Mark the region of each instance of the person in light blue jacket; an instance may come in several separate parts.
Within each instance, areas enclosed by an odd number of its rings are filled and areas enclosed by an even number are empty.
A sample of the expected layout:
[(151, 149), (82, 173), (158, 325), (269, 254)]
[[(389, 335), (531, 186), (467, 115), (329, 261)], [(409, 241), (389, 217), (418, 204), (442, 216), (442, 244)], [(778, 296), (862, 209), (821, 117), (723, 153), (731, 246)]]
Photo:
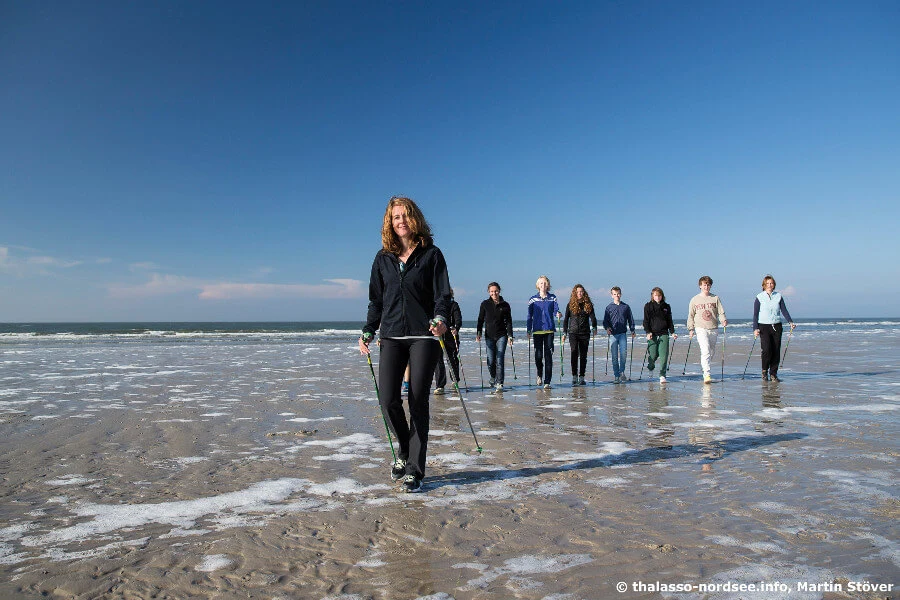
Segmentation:
[(781, 294), (775, 291), (776, 283), (774, 278), (770, 275), (766, 275), (762, 282), (762, 292), (755, 297), (753, 312), (753, 322), (754, 336), (759, 337), (761, 346), (762, 379), (766, 381), (780, 381), (777, 374), (781, 354), (782, 324), (786, 318), (789, 323), (792, 332), (795, 327)]
[(548, 277), (541, 275), (536, 282), (536, 287), (539, 292), (530, 298), (528, 304), (526, 332), (529, 337), (533, 336), (535, 348), (534, 358), (537, 371), (537, 385), (547, 389), (551, 387), (553, 359), (552, 359), (554, 336), (556, 329), (554, 318), (559, 319), (561, 315), (555, 295), (550, 293), (550, 282)]

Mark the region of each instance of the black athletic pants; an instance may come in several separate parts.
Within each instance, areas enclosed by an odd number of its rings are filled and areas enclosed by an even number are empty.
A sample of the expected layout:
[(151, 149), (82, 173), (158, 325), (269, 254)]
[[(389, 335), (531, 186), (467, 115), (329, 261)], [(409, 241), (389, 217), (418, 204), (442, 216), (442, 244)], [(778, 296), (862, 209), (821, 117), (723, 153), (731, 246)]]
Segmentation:
[[(441, 348), (436, 340), (423, 338), (415, 339), (387, 339), (382, 339), (379, 361), (380, 398), (382, 410), (399, 444), (398, 457), (407, 461), (407, 474), (413, 474), (420, 478), (424, 477), (430, 417), (429, 394), (436, 363), (440, 356)], [(410, 364), (410, 378), (407, 399), (410, 414), (408, 422), (403, 408), (402, 383), (406, 365)]]
[(782, 333), (783, 327), (781, 323), (772, 325), (759, 323), (762, 371), (768, 372), (772, 375), (777, 375), (780, 359)]
[[(459, 371), (459, 365), (457, 353), (457, 348), (453, 334), (448, 330), (443, 337), (444, 342), (453, 373), (457, 382), (460, 380)], [(443, 355), (438, 359), (435, 371), (435, 380), (437, 388), (444, 388), (447, 384), (446, 364)]]
[(538, 334), (533, 334), (535, 356), (534, 357), (537, 370), (537, 376), (542, 378), (542, 384), (548, 384), (552, 381), (553, 359), (554, 333)]
[(584, 376), (586, 368), (587, 356), (587, 352), (590, 340), (590, 335), (570, 334), (569, 337), (571, 353), (571, 372), (573, 376)]

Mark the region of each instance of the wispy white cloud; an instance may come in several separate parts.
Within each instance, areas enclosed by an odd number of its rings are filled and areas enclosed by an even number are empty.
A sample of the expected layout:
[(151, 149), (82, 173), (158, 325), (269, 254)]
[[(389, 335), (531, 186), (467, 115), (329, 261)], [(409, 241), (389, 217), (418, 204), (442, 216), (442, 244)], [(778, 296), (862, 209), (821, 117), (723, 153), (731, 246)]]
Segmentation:
[(139, 262), (137, 263), (133, 263), (129, 265), (129, 269), (133, 272), (138, 271), (149, 271), (160, 270), (161, 267), (155, 263), (151, 262)]
[(348, 279), (329, 279), (323, 284), (272, 284), (250, 283), (217, 283), (204, 285), (199, 297), (208, 300), (254, 299), (291, 298), (308, 298), (335, 299), (358, 298), (363, 296), (363, 281)]
[(108, 286), (109, 295), (114, 298), (125, 299), (132, 299), (173, 295), (188, 292), (193, 292), (201, 288), (205, 284), (194, 279), (180, 276), (152, 273), (149, 281), (142, 284), (133, 285), (121, 284), (112, 284)]
[(789, 285), (784, 289), (779, 292), (785, 297), (793, 297), (797, 295), (798, 291), (793, 286)]
[(153, 273), (147, 282), (135, 285), (115, 284), (108, 286), (110, 296), (117, 298), (144, 298), (196, 292), (199, 299), (212, 301), (250, 299), (301, 298), (336, 299), (360, 298), (365, 296), (364, 282), (352, 279), (329, 279), (320, 284), (279, 284), (228, 282), (211, 282), (194, 278)]
[[(81, 265), (84, 261), (60, 258), (44, 255), (20, 256), (22, 252), (28, 253), (36, 251), (24, 247), (2, 246), (0, 250), (0, 272), (18, 276), (39, 275), (49, 275), (53, 269), (65, 269)], [(10, 249), (16, 249), (16, 254), (12, 253)]]

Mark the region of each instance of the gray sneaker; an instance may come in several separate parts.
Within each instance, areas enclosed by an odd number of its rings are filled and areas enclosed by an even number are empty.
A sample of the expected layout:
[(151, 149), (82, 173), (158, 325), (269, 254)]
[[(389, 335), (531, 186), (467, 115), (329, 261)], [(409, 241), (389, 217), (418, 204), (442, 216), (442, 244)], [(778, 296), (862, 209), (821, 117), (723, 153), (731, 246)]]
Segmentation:
[(421, 491), (421, 479), (420, 479), (414, 475), (410, 474), (405, 476), (402, 486), (403, 491), (407, 493), (417, 493)]
[(397, 458), (392, 466), (391, 473), (391, 480), (397, 481), (404, 478), (406, 474), (406, 470), (407, 460)]
[(614, 379), (613, 383), (615, 384), (619, 384), (621, 381), (620, 382), (620, 377), (616, 376)]

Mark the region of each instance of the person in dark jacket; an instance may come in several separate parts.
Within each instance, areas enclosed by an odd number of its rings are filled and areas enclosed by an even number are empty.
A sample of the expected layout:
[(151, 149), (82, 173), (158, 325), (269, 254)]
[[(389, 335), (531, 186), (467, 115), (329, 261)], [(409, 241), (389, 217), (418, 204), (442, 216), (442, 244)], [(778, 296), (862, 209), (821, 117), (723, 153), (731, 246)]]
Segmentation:
[(566, 307), (565, 315), (563, 323), (563, 343), (568, 335), (570, 342), (571, 370), (573, 378), (572, 385), (585, 385), (584, 375), (586, 370), (587, 352), (592, 332), (596, 336), (597, 328), (597, 321), (593, 305), (587, 292), (582, 284), (576, 284), (572, 290), (569, 302)]
[[(382, 227), (382, 250), (377, 253), (371, 269), (367, 320), (358, 344), (361, 353), (367, 355), (376, 331), (380, 332), (381, 345), (379, 367), (381, 410), (398, 440), (399, 454), (391, 469), (391, 479), (402, 479), (405, 492), (419, 492), (424, 477), (430, 417), (429, 402), (430, 383), (442, 351), (435, 337), (445, 334), (451, 299), (447, 266), (442, 253), (434, 244), (429, 226), (418, 206), (409, 197), (391, 197), (384, 215)], [(408, 394), (409, 423), (403, 408), (401, 389), (404, 371), (410, 365), (410, 382)]]
[[(451, 287), (451, 305), (448, 326), (448, 331), (442, 336), (447, 352), (447, 359), (450, 363), (453, 373), (455, 381), (459, 382), (459, 365), (458, 346), (457, 342), (458, 338), (458, 333), (462, 325), (462, 319), (461, 310), (459, 305), (453, 298), (453, 291)], [(444, 393), (444, 389), (447, 384), (447, 376), (445, 362), (442, 358), (438, 360), (435, 372), (435, 379), (436, 385), (435, 394), (439, 395)]]
[(677, 339), (672, 318), (671, 307), (665, 300), (664, 291), (659, 287), (654, 287), (651, 292), (651, 301), (645, 304), (643, 326), (647, 336), (648, 353), (647, 366), (652, 375), (657, 359), (660, 365), (660, 383), (666, 383), (666, 376), (669, 352), (669, 335), (672, 334), (672, 340)]
[(505, 370), (505, 351), (508, 344), (513, 345), (513, 333), (511, 311), (511, 306), (500, 296), (501, 288), (497, 282), (491, 282), (488, 286), (489, 298), (481, 302), (476, 328), (476, 341), (480, 344), (483, 330), (484, 330), (488, 369), (490, 377), (490, 385), (498, 390), (503, 390)]

